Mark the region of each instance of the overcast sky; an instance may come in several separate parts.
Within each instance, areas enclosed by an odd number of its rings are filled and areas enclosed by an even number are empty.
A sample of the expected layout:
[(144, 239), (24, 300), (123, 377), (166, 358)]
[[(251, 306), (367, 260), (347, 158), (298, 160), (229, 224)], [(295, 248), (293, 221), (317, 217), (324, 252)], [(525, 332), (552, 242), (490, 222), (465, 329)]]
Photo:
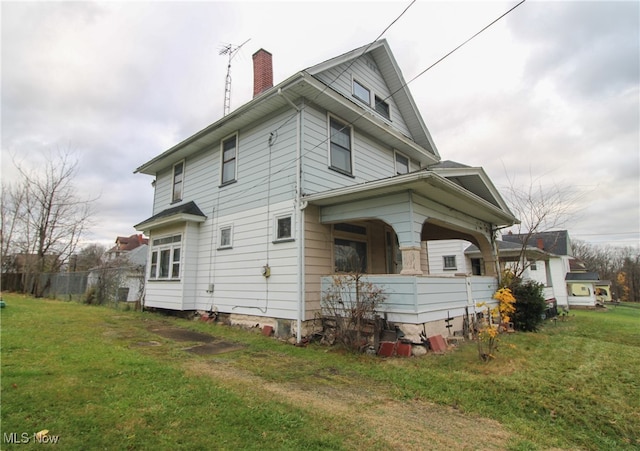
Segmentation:
[[(132, 172), (143, 163), (222, 117), (227, 58), (218, 54), (226, 44), (240, 44), (250, 39), (232, 61), (232, 110), (252, 99), (252, 54), (261, 47), (273, 54), (275, 85), (300, 70), (373, 41), (411, 2), (319, 2), (1, 2), (2, 40), (2, 176), (5, 181), (16, 177), (11, 155), (26, 165), (35, 164), (45, 150), (59, 148), (75, 150), (80, 165), (76, 183), (85, 196), (97, 195), (95, 223), (87, 240), (110, 245), (118, 235), (136, 234), (133, 226), (152, 215), (152, 177)], [(566, 227), (572, 238), (596, 244), (640, 246), (640, 2), (538, 2), (529, 0), (475, 39), (408, 85), (443, 160), (453, 160), (472, 166), (482, 166), (499, 189), (510, 184), (528, 188), (532, 183), (554, 186), (578, 199)], [(518, 2), (446, 2), (418, 1), (384, 34), (407, 82)]]

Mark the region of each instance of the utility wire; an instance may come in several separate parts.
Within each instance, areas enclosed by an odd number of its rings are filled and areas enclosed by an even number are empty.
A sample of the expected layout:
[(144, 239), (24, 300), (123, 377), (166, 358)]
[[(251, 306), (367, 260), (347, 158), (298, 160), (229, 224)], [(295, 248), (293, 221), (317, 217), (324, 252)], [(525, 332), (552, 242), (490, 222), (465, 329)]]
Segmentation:
[[(386, 101), (398, 92), (406, 87), (448, 57), (503, 18), (525, 2), (527, 0), (522, 0), (502, 14), (449, 52), (405, 83), (384, 99)], [(320, 142), (310, 149), (304, 152), (298, 157), (294, 159), (288, 164), (275, 171), (273, 175), (276, 175), (285, 170), (289, 169), (293, 164), (297, 163), (299, 159), (323, 145), (336, 134), (353, 125), (370, 111), (365, 110), (355, 119), (351, 122), (346, 122), (345, 126)], [(414, 0), (379, 36), (378, 38), (367, 46), (367, 49), (381, 37), (407, 10), (416, 1)], [(243, 194), (261, 185), (265, 181), (262, 180), (238, 194), (239, 195)], [(277, 131), (289, 122), (298, 112), (291, 116), (281, 125), (275, 130)], [(329, 86), (328, 84), (318, 95), (322, 94)], [(306, 104), (299, 110), (302, 111)], [(351, 64), (357, 60), (356, 58)]]

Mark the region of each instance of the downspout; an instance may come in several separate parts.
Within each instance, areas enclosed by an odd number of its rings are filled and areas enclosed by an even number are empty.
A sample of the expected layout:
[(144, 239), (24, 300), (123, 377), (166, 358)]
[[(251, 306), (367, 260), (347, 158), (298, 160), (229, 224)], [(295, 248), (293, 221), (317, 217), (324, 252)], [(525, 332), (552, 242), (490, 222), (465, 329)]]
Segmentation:
[(296, 315), (296, 342), (300, 343), (302, 339), (302, 323), (304, 316), (304, 297), (305, 293), (304, 278), (305, 271), (304, 258), (304, 210), (306, 207), (306, 202), (302, 203), (302, 157), (301, 153), (302, 141), (302, 108), (297, 106), (283, 93), (281, 87), (277, 91), (296, 112), (296, 132), (297, 136), (296, 143), (296, 183), (295, 204), (298, 210), (296, 215), (297, 225), (297, 237), (298, 270), (297, 283), (297, 297), (298, 303)]

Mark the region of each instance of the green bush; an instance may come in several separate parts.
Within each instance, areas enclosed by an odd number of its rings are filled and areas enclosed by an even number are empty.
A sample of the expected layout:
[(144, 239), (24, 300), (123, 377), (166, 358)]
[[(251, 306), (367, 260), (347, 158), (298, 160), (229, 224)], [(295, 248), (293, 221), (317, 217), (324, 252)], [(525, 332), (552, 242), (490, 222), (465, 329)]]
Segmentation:
[(523, 283), (519, 282), (515, 283), (510, 287), (512, 292), (516, 299), (515, 310), (513, 317), (514, 329), (522, 331), (537, 331), (543, 320), (543, 314), (546, 308), (543, 292), (544, 285), (533, 281), (528, 281)]

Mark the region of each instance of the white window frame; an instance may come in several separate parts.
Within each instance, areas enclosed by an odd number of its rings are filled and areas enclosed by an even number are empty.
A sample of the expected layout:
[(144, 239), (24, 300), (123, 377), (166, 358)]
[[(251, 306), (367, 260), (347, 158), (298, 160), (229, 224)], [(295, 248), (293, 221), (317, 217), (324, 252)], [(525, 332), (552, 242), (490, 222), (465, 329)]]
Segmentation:
[[(294, 240), (294, 219), (292, 213), (285, 214), (274, 216), (274, 229), (273, 233), (274, 237), (273, 242), (286, 242)], [(289, 236), (283, 237), (279, 237), (279, 224), (280, 220), (284, 219), (288, 218), (290, 222), (290, 232)]]
[[(220, 186), (224, 186), (233, 183), (237, 181), (238, 166), (239, 154), (239, 136), (238, 132), (234, 132), (234, 133), (227, 136), (220, 141)], [(224, 168), (225, 164), (224, 155), (224, 144), (232, 139), (236, 140), (235, 141), (235, 149), (234, 166), (234, 170), (233, 179), (224, 180)]]
[[(371, 89), (354, 77), (352, 75), (352, 93), (353, 97), (365, 103), (369, 106), (371, 105), (372, 93)], [(357, 85), (364, 90), (366, 90), (368, 94), (368, 98), (366, 99), (363, 98), (358, 95), (356, 91), (356, 85)]]
[[(158, 281), (168, 280), (175, 281), (180, 280), (180, 275), (184, 259), (182, 237), (182, 233), (174, 233), (172, 234), (155, 237), (150, 240), (151, 244), (151, 254), (148, 278), (149, 280)], [(169, 255), (167, 274), (166, 276), (161, 276), (162, 267), (161, 263), (162, 253), (168, 251)], [(178, 252), (178, 257), (176, 261), (176, 254), (176, 249)], [(177, 271), (175, 270), (177, 264)]]
[[(457, 260), (455, 255), (444, 255), (443, 258), (443, 270), (457, 270)], [(448, 259), (453, 259), (453, 266), (449, 265), (448, 267), (447, 262)]]
[[(400, 175), (405, 174), (411, 172), (411, 165), (410, 158), (404, 154), (396, 150), (394, 150), (394, 170), (396, 175)], [(402, 172), (402, 173), (398, 171), (398, 156), (399, 156), (407, 160), (407, 172)]]
[[(390, 103), (381, 96), (374, 94), (373, 97), (373, 102), (372, 106), (374, 110), (378, 114), (385, 119), (389, 121), (391, 120), (391, 107)], [(383, 114), (383, 113), (379, 111), (377, 107), (378, 103), (381, 103), (386, 105), (388, 114)]]
[[(328, 152), (328, 164), (329, 168), (347, 176), (354, 177), (355, 162), (354, 149), (355, 146), (354, 141), (354, 127), (347, 121), (343, 120), (338, 117), (331, 114), (327, 114), (327, 132), (328, 140), (327, 138), (328, 146), (327, 150)], [(350, 147), (349, 151), (350, 155), (350, 171), (348, 171), (332, 164), (332, 155), (331, 148), (332, 144), (331, 125), (331, 121), (334, 121), (349, 129)]]
[[(172, 172), (172, 198), (171, 203), (179, 202), (183, 199), (184, 195), (184, 189), (185, 173), (186, 165), (184, 159), (178, 162), (173, 165)], [(179, 197), (176, 197), (176, 166), (182, 165), (181, 179), (179, 180), (180, 186), (180, 193)]]
[[(218, 230), (218, 242), (219, 244), (218, 249), (231, 249), (233, 246), (233, 225), (231, 224), (224, 224), (226, 225), (221, 225)], [(222, 245), (222, 234), (224, 230), (229, 230), (229, 243), (227, 244)]]

